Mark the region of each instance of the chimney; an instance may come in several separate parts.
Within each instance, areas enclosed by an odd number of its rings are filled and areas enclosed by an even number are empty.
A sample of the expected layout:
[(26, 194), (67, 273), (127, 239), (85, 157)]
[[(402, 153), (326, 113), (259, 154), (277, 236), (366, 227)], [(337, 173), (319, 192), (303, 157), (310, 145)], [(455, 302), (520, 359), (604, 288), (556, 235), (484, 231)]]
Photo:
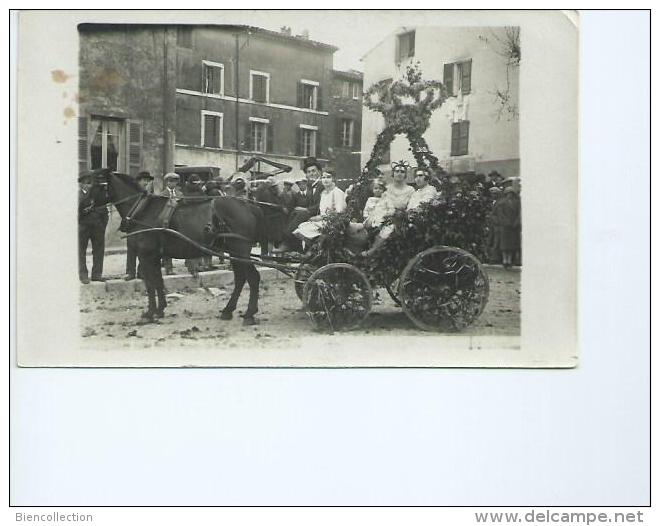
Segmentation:
[(287, 36), (291, 36), (291, 27), (286, 26), (282, 26), (280, 29), (280, 31), (283, 35)]

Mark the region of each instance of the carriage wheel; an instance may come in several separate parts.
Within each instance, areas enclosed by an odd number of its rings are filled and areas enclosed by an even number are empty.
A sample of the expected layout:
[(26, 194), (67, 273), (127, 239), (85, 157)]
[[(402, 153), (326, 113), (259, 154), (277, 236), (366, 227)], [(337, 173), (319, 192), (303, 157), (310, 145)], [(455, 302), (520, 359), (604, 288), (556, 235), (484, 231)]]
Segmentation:
[(368, 280), (365, 274), (353, 265), (342, 263), (333, 263), (324, 266), (313, 272), (305, 284), (303, 292), (303, 301), (307, 315), (317, 329), (331, 332), (351, 329), (360, 325), (368, 315), (372, 306), (372, 291)]
[(309, 278), (318, 267), (312, 264), (305, 263), (301, 263), (296, 272), (294, 284), (295, 291), (299, 299), (303, 302), (303, 295), (304, 287), (306, 283)]
[(488, 300), (489, 290), (489, 281), (479, 261), (470, 253), (454, 247), (436, 246), (420, 253), (409, 261), (402, 273), (399, 285), (399, 294), (404, 312), (421, 329), (431, 331), (459, 331), (472, 324), (483, 311)]

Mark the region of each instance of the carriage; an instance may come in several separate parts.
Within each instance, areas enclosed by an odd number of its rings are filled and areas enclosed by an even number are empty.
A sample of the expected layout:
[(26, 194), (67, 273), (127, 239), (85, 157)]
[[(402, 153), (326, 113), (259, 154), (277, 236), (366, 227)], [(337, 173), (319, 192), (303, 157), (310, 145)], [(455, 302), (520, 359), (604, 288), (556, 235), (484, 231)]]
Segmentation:
[(451, 246), (433, 245), (410, 256), (405, 264), (388, 268), (386, 272), (374, 272), (370, 261), (343, 251), (341, 261), (333, 260), (333, 250), (319, 250), (312, 256), (301, 262), (295, 275), (295, 289), (308, 317), (316, 329), (330, 332), (353, 329), (360, 326), (370, 314), (378, 289), (384, 289), (395, 303), (418, 328), (427, 331), (460, 331), (472, 324), (482, 313), (488, 300), (489, 290), (489, 280), (478, 259), (466, 250)]
[[(325, 227), (330, 224), (343, 226), (331, 232), (327, 230), (304, 256), (270, 256), (253, 254), (251, 249), (255, 239), (254, 206), (232, 197), (205, 198), (187, 203), (173, 217), (173, 224), (163, 225), (158, 222), (167, 197), (145, 196), (130, 177), (105, 170), (103, 174), (109, 191), (109, 199), (117, 208), (124, 219), (133, 217), (126, 236), (134, 240), (149, 297), (149, 308), (142, 316), (152, 320), (162, 316), (166, 304), (160, 268), (160, 256), (183, 258), (216, 255), (231, 260), (235, 276), (234, 290), (228, 304), (222, 311), (221, 319), (230, 319), (245, 282), (250, 285), (250, 302), (243, 322), (255, 323), (253, 316), (257, 309), (259, 282), (255, 266), (271, 267), (294, 279), (295, 289), (310, 320), (317, 329), (331, 332), (356, 328), (367, 318), (373, 306), (375, 293), (383, 287), (418, 328), (429, 331), (455, 331), (465, 329), (482, 313), (488, 300), (489, 281), (479, 261), (470, 251), (440, 241), (446, 238), (434, 236), (431, 231), (416, 233), (422, 237), (404, 247), (396, 244), (396, 236), (405, 238), (414, 235), (404, 227), (398, 228), (379, 250), (380, 257), (362, 257), (350, 247), (350, 219), (348, 215), (337, 214), (324, 220)], [(217, 231), (214, 218), (224, 214), (230, 225), (237, 226), (241, 214), (251, 228)], [(230, 247), (227, 252), (217, 245), (217, 240), (224, 240)], [(139, 217), (134, 218), (141, 201), (145, 203)], [(235, 213), (234, 223), (228, 213)]]

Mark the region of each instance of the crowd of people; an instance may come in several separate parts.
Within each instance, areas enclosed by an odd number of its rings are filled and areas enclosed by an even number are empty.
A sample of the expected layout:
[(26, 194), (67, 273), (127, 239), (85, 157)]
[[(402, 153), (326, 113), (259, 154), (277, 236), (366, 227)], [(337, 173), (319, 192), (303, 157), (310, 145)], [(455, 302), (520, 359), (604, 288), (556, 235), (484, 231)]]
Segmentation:
[[(353, 188), (340, 189), (333, 173), (325, 172), (317, 159), (310, 157), (303, 161), (302, 172), (297, 176), (288, 174), (278, 180), (273, 176), (254, 182), (246, 174), (238, 172), (226, 179), (219, 176), (204, 182), (198, 174), (190, 174), (182, 186), (178, 173), (168, 173), (163, 177), (164, 187), (160, 195), (169, 199), (164, 219), (164, 227), (181, 199), (222, 196), (227, 195), (248, 200), (259, 205), (264, 215), (264, 239), (260, 242), (262, 255), (276, 254), (290, 251), (301, 252), (320, 235), (324, 217), (331, 212), (343, 212), (346, 208), (346, 198)], [(437, 181), (426, 167), (413, 168), (414, 186), (408, 183), (409, 165), (402, 161), (392, 164), (391, 178), (379, 177), (371, 182), (371, 195), (366, 202), (361, 223), (351, 223), (350, 232), (355, 236), (374, 241), (360, 253), (366, 258), (381, 246), (394, 229), (392, 225), (383, 225), (385, 218), (397, 210), (411, 210), (450, 191), (452, 184), (461, 181), (456, 175), (447, 178), (447, 188), (437, 186)], [(477, 186), (489, 194), (493, 205), (488, 219), (487, 256), (490, 263), (500, 263), (507, 269), (520, 262), (520, 235), (521, 227), (519, 187), (518, 181), (505, 179), (494, 171), (486, 175), (476, 174)], [(105, 229), (108, 222), (108, 208), (96, 205), (99, 201), (91, 171), (79, 176), (79, 276), (82, 283), (90, 283), (86, 262), (86, 250), (91, 240), (93, 260), (91, 281), (103, 281), (103, 262)], [(213, 269), (211, 255), (185, 261), (190, 273)], [(129, 246), (126, 257), (126, 280), (140, 278), (134, 251)], [(154, 194), (154, 176), (143, 170), (135, 179), (145, 193)], [(166, 274), (173, 274), (173, 261), (169, 258), (162, 258)]]

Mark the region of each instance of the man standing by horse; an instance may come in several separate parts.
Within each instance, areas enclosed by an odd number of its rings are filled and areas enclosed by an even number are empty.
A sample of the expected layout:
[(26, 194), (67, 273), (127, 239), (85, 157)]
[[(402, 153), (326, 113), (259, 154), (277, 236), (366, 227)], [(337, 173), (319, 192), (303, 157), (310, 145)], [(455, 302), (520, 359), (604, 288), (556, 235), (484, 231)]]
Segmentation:
[[(128, 281), (136, 279), (136, 270), (137, 254), (131, 242), (127, 242), (126, 275), (124, 279)], [(138, 173), (136, 180), (137, 182), (146, 194), (153, 194), (153, 183), (154, 177), (147, 171), (142, 171)], [(135, 209), (133, 212), (134, 216), (137, 212)]]
[(93, 262), (91, 276), (91, 281), (104, 281), (102, 276), (105, 244), (105, 232), (108, 221), (108, 210), (105, 204), (107, 200), (104, 191), (95, 179), (96, 171), (86, 171), (79, 176), (79, 203), (78, 214), (79, 246), (79, 278), (82, 283), (86, 284), (90, 282), (86, 261), (86, 253), (89, 242), (91, 241)]
[[(176, 207), (177, 202), (184, 197), (183, 193), (179, 187), (180, 176), (173, 172), (166, 174), (163, 178), (165, 185), (165, 187), (160, 195), (170, 198), (168, 205), (164, 211), (164, 215), (163, 219), (165, 224), (163, 226), (167, 227), (173, 213)], [(172, 258), (167, 257), (162, 259), (166, 274), (170, 275), (174, 274)]]

